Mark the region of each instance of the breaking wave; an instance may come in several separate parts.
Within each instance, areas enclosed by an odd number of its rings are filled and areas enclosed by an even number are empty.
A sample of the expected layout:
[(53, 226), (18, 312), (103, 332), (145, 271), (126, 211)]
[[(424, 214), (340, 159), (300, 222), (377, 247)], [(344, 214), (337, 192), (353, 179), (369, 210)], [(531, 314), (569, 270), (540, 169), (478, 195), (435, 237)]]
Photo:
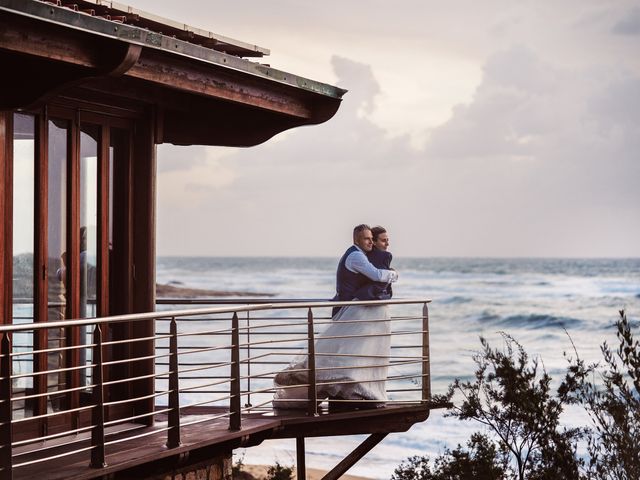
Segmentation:
[(499, 315), (484, 312), (477, 320), (484, 324), (490, 324), (506, 328), (511, 327), (522, 329), (564, 329), (577, 328), (583, 325), (583, 321), (579, 319), (569, 317), (540, 314), (526, 314), (514, 315), (503, 317)]

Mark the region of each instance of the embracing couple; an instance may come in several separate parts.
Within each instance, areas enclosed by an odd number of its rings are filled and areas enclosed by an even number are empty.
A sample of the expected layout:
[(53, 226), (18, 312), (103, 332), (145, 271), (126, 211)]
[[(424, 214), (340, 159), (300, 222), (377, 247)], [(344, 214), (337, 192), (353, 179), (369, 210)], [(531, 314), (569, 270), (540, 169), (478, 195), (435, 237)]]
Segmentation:
[[(339, 261), (336, 278), (336, 296), (332, 299), (336, 301), (363, 300), (382, 300), (392, 298), (391, 283), (397, 281), (398, 275), (390, 266), (393, 255), (388, 251), (389, 243), (389, 237), (385, 228), (380, 226), (371, 228), (364, 223), (355, 227), (353, 231), (353, 244), (345, 253)], [(333, 309), (333, 318), (339, 312), (340, 306)]]
[[(384, 406), (387, 399), (386, 390), (386, 381), (390, 355), (390, 327), (388, 305), (369, 304), (334, 308), (331, 322), (326, 330), (316, 337), (315, 352), (317, 400), (329, 399), (330, 409), (375, 408)], [(390, 240), (385, 229), (381, 227), (370, 228), (366, 225), (359, 225), (354, 228), (353, 236), (354, 244), (347, 250), (339, 262), (336, 279), (336, 295), (333, 301), (368, 300), (383, 300), (392, 297), (391, 285), (399, 276), (390, 268), (391, 253), (387, 251)], [(307, 353), (297, 356), (287, 368), (276, 375), (274, 381), (275, 391), (273, 403), (275, 408), (306, 408), (308, 377)]]

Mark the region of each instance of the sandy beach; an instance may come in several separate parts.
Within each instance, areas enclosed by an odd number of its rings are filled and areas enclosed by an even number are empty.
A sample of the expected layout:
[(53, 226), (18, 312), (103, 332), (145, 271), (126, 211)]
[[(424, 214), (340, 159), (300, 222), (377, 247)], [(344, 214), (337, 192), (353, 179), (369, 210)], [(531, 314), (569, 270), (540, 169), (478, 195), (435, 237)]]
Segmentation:
[[(263, 479), (267, 478), (267, 471), (270, 466), (264, 465), (243, 465), (242, 472), (248, 473), (256, 479)], [(308, 468), (306, 470), (306, 480), (320, 480), (328, 471), (318, 469)], [(369, 477), (365, 477), (345, 474), (341, 478), (345, 480), (371, 480)], [(295, 478), (296, 473), (294, 469), (293, 478)]]

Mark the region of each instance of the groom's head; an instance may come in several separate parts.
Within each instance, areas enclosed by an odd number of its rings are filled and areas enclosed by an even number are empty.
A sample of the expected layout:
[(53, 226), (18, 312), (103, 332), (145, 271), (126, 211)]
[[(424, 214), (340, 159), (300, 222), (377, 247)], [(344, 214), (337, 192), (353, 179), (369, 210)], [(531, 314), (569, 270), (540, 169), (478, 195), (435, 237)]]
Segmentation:
[(360, 224), (354, 228), (353, 233), (353, 241), (355, 245), (356, 245), (364, 251), (367, 252), (371, 251), (373, 244), (373, 237), (371, 229), (368, 225), (364, 224)]

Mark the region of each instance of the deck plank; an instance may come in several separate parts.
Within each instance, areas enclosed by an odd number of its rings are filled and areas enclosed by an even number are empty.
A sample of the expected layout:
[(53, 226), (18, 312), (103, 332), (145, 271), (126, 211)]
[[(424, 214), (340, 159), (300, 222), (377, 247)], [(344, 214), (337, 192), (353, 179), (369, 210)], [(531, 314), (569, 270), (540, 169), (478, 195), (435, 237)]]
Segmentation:
[[(330, 414), (324, 410), (317, 416), (307, 416), (302, 411), (281, 411), (276, 414), (264, 412), (247, 413), (242, 415), (242, 428), (237, 431), (229, 431), (228, 418), (209, 418), (221, 413), (220, 409), (204, 408), (190, 410), (181, 417), (181, 445), (173, 450), (166, 447), (166, 416), (158, 414), (158, 419), (152, 427), (129, 424), (124, 424), (109, 428), (107, 442), (118, 439), (125, 440), (106, 445), (106, 467), (97, 469), (89, 466), (90, 451), (86, 451), (14, 469), (14, 480), (31, 480), (36, 477), (40, 480), (86, 480), (111, 474), (119, 478), (117, 473), (143, 466), (152, 470), (164, 461), (176, 459), (172, 464), (177, 464), (179, 458), (232, 450), (241, 446), (256, 445), (269, 438), (292, 438), (298, 436), (321, 436), (406, 431), (412, 424), (426, 420), (429, 414), (429, 405), (413, 405), (409, 406), (390, 406), (383, 408)], [(68, 453), (72, 449), (90, 447), (90, 435), (85, 433), (20, 447), (14, 450), (14, 464), (37, 459), (47, 455)], [(125, 438), (132, 433), (149, 435), (139, 438)], [(198, 420), (203, 422), (190, 425), (185, 424)]]

